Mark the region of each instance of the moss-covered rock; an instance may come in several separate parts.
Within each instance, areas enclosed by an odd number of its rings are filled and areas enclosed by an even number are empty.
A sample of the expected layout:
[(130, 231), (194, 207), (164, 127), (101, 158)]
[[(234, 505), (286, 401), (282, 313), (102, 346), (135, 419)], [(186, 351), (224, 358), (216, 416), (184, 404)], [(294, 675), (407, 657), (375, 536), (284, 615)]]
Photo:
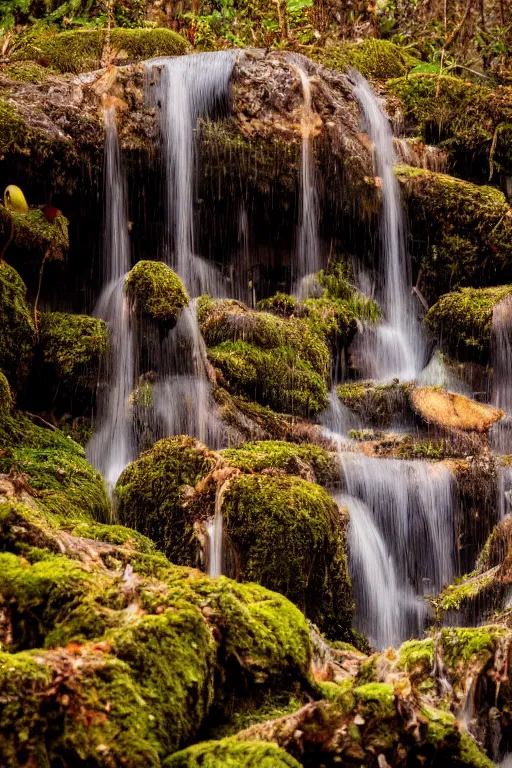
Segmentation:
[(399, 180), (402, 184), (409, 209), (413, 241), (423, 244), (429, 242), (427, 250), (422, 245), (416, 256), (420, 259), (423, 276), (422, 291), (430, 301), (435, 301), (442, 293), (467, 285), (478, 287), (506, 282), (512, 279), (511, 265), (512, 244), (512, 210), (501, 192), (491, 186), (480, 186), (443, 174), (399, 165), (397, 172)]
[(512, 88), (505, 86), (492, 87), (463, 78), (434, 74), (411, 74), (407, 77), (392, 79), (386, 83), (386, 92), (399, 101), (400, 116), (413, 136), (421, 135), (427, 143), (440, 143), (448, 152), (459, 174), (464, 175), (467, 170), (464, 166), (464, 158), (471, 157), (474, 165), (475, 157), (480, 165), (480, 173), (485, 172), (488, 177), (495, 172), (512, 170), (512, 154), (510, 150), (510, 140), (512, 136)]
[(110, 37), (110, 50), (108, 54), (105, 48), (107, 40), (105, 29), (82, 29), (55, 33), (51, 27), (38, 35), (29, 37), (27, 41), (19, 45), (13, 57), (14, 60), (32, 60), (44, 66), (49, 66), (61, 72), (69, 72), (78, 73), (97, 69), (102, 65), (104, 56), (111, 63), (125, 63), (144, 60), (159, 56), (171, 56), (185, 53), (189, 46), (185, 39), (170, 29), (129, 29), (113, 28)]
[(212, 741), (199, 743), (173, 755), (164, 762), (165, 768), (214, 768), (300, 768), (300, 763), (276, 745), (258, 742), (241, 742), (234, 739), (225, 739), (221, 741)]
[(63, 260), (69, 247), (68, 221), (61, 213), (51, 221), (45, 216), (42, 210), (35, 208), (30, 210), (26, 213), (19, 213), (8, 209), (0, 205), (0, 225), (4, 232), (4, 237), (8, 239), (12, 227), (13, 236), (12, 243), (6, 253), (6, 258), (9, 259), (11, 249), (19, 249), (26, 256), (26, 251), (35, 252), (40, 259), (44, 258), (50, 261)]
[(222, 493), (222, 510), (227, 536), (237, 555), (236, 560), (239, 577), (244, 581), (256, 581), (287, 596), (330, 636), (351, 641), (352, 603), (351, 588), (345, 549), (345, 534), (346, 518), (325, 491), (318, 486), (295, 477), (244, 475), (233, 477), (224, 487)]
[(391, 41), (376, 39), (371, 37), (357, 43), (344, 42), (334, 45), (329, 45), (324, 48), (321, 53), (312, 52), (312, 57), (327, 67), (344, 71), (352, 67), (358, 70), (364, 77), (379, 80), (387, 80), (391, 78), (402, 78), (414, 64), (414, 59), (405, 51)]
[(175, 272), (162, 262), (150, 261), (139, 261), (129, 273), (126, 279), (126, 290), (135, 311), (139, 313), (144, 318), (165, 324), (174, 324), (183, 308), (188, 304), (189, 298), (182, 282)]
[(412, 387), (411, 383), (403, 383), (393, 382), (389, 384), (376, 384), (370, 381), (341, 384), (336, 389), (338, 397), (343, 404), (359, 417), (364, 424), (370, 424), (375, 427), (389, 427), (410, 419), (412, 412), (410, 398)]
[(34, 338), (34, 330), (33, 323), (26, 299), (26, 287), (17, 272), (3, 261), (0, 265), (0, 369), (6, 376), (13, 386), (20, 387), (27, 375), (31, 361)]
[(4, 374), (0, 372), (0, 417), (4, 416), (10, 413), (12, 406), (12, 395), (9, 383)]
[(329, 366), (329, 352), (324, 336), (312, 327), (306, 319), (293, 317), (285, 319), (266, 312), (251, 310), (241, 303), (233, 300), (213, 301), (204, 296), (199, 303), (198, 314), (201, 329), (208, 347), (208, 355), (214, 366), (219, 369), (225, 384), (238, 394), (246, 394), (262, 404), (283, 412), (289, 412), (303, 416), (314, 414), (325, 407), (327, 400), (326, 378)]
[(8, 414), (0, 414), (0, 444), (2, 448), (0, 459), (0, 473), (19, 475), (24, 476), (42, 509), (63, 519), (107, 519), (109, 507), (103, 481), (99, 473), (90, 466), (86, 460), (83, 448), (57, 430), (39, 427), (20, 413)]
[(491, 349), (492, 319), (494, 307), (503, 299), (512, 293), (512, 286), (506, 285), (488, 288), (464, 288), (459, 291), (443, 295), (430, 309), (425, 318), (425, 327), (444, 350), (453, 357), (460, 360), (476, 360), (484, 364), (489, 361)]
[(194, 534), (193, 521), (183, 506), (182, 486), (193, 487), (218, 464), (218, 457), (193, 438), (184, 436), (163, 439), (125, 469), (116, 486), (116, 495), (118, 502), (118, 516), (120, 522), (139, 531), (153, 540), (172, 562), (179, 564), (196, 564), (197, 544)]
[(340, 470), (336, 455), (319, 446), (311, 444), (298, 444), (281, 441), (260, 441), (240, 446), (239, 448), (222, 450), (221, 454), (230, 466), (236, 467), (245, 473), (258, 472), (265, 470), (276, 470), (287, 474), (300, 476), (306, 479), (310, 479), (322, 485), (331, 485), (338, 482)]
[(83, 315), (75, 315), (57, 312), (43, 313), (39, 316), (38, 375), (42, 376), (44, 387), (49, 393), (49, 403), (54, 403), (57, 395), (67, 403), (75, 397), (81, 398), (85, 393), (90, 399), (97, 386), (100, 367), (108, 348), (108, 333), (106, 325), (102, 320)]

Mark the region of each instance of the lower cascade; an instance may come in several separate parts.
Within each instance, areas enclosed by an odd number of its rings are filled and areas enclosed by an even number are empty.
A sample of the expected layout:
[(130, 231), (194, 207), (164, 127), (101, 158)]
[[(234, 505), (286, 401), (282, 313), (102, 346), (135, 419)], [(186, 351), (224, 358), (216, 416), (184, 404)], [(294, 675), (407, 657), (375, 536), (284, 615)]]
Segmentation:
[(0, 13), (0, 166), (5, 182), (0, 214), (0, 766), (7, 768), (366, 768), (510, 768), (512, 764), (512, 139), (512, 10), (500, 2), (358, 4), (229, 4), (92, 3), (9, 1)]

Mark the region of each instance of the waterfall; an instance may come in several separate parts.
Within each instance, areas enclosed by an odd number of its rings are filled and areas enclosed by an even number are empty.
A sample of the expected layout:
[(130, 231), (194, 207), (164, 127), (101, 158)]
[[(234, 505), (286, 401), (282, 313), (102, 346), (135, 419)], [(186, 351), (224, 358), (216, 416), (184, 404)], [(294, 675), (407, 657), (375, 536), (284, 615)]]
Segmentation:
[(161, 424), (162, 436), (180, 435), (185, 434), (199, 439), (211, 448), (220, 448), (224, 445), (225, 430), (216, 414), (216, 405), (213, 401), (208, 372), (208, 364), (206, 346), (198, 325), (196, 300), (182, 311), (177, 324), (165, 342), (164, 353), (165, 358), (164, 367), (169, 373), (153, 386), (153, 401), (156, 415)]
[(367, 349), (362, 352), (373, 377), (383, 380), (388, 380), (395, 377), (406, 380), (414, 379), (423, 366), (425, 351), (420, 325), (417, 319), (411, 290), (412, 286), (411, 269), (407, 249), (403, 207), (399, 184), (394, 172), (395, 159), (392, 130), (389, 121), (369, 83), (357, 72), (353, 71), (351, 75), (354, 94), (360, 104), (369, 134), (373, 143), (375, 174), (380, 179), (382, 200), (381, 227), (383, 273), (383, 287), (381, 298), (385, 320), (376, 330), (374, 339), (371, 334), (367, 334)]
[(135, 455), (129, 400), (134, 383), (134, 361), (129, 309), (124, 290), (125, 277), (130, 267), (130, 249), (128, 231), (126, 183), (122, 170), (115, 111), (114, 107), (105, 107), (104, 115), (106, 133), (105, 146), (105, 172), (104, 193), (105, 197), (104, 252), (104, 286), (94, 311), (94, 315), (103, 319), (108, 324), (110, 336), (107, 386), (99, 393), (98, 402), (97, 427), (86, 449), (87, 459), (103, 474), (110, 495), (120, 474)]
[(314, 159), (312, 148), (312, 136), (314, 125), (311, 96), (311, 86), (310, 79), (303, 68), (295, 66), (300, 78), (304, 100), (301, 124), (302, 143), (301, 149), (300, 184), (300, 216), (298, 228), (296, 251), (297, 250), (293, 293), (299, 298), (305, 299), (310, 295), (314, 276), (321, 268), (321, 260), (318, 230), (319, 210)]
[(166, 170), (167, 208), (167, 260), (179, 275), (193, 297), (207, 292), (217, 296), (223, 287), (217, 269), (195, 253), (194, 208), (194, 193), (196, 170), (196, 125), (199, 118), (208, 118), (223, 102), (227, 105), (229, 94), (229, 83), (236, 58), (242, 53), (238, 50), (225, 50), (219, 52), (194, 54), (169, 58), (154, 59), (146, 63), (149, 97), (149, 102), (158, 107), (163, 151)]
[[(512, 296), (506, 296), (493, 308), (492, 323), (491, 359), (493, 366), (492, 404), (506, 412), (505, 417), (493, 425), (489, 435), (491, 448), (494, 452), (503, 455), (512, 453)], [(498, 491), (500, 520), (510, 514), (512, 498), (512, 467), (506, 466), (498, 466)]]
[(421, 634), (428, 611), (427, 603), (420, 598), (435, 594), (453, 579), (455, 568), (454, 514), (455, 500), (455, 483), (452, 473), (442, 465), (419, 461), (370, 458), (358, 453), (350, 453), (341, 450), (342, 481), (349, 495), (342, 498), (350, 513), (349, 536), (349, 559), (355, 593), (357, 621), (358, 626), (378, 648), (395, 645), (407, 639)]

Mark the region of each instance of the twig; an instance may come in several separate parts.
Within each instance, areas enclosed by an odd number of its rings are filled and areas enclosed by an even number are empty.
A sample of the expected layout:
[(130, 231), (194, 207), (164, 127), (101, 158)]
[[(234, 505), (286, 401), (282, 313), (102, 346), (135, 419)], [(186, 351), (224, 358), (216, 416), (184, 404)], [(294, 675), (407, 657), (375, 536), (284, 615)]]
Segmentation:
[(44, 268), (45, 263), (48, 257), (48, 252), (46, 252), (43, 258), (40, 269), (39, 273), (39, 277), (38, 288), (34, 304), (34, 325), (37, 334), (38, 332), (38, 320), (37, 309), (41, 288), (42, 284), (42, 280)]

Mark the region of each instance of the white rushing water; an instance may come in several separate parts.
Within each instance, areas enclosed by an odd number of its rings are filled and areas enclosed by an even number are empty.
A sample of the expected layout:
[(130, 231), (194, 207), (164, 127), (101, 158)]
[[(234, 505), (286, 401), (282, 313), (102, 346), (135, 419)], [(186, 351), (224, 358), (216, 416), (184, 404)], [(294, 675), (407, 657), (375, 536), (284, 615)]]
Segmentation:
[(312, 109), (311, 88), (310, 79), (306, 71), (297, 64), (296, 68), (300, 78), (304, 102), (301, 123), (302, 142), (301, 147), (300, 182), (300, 216), (297, 233), (296, 253), (293, 278), (294, 285), (293, 292), (298, 298), (307, 298), (311, 294), (314, 281), (314, 276), (321, 268), (321, 257), (318, 231), (319, 209), (316, 174), (313, 151), (312, 140), (314, 127), (314, 114)]
[(349, 512), (349, 561), (355, 593), (357, 626), (378, 649), (398, 644), (411, 637), (421, 636), (429, 607), (422, 597), (435, 594), (453, 579), (455, 567), (454, 517), (455, 505), (455, 483), (452, 473), (444, 466), (426, 462), (371, 458), (361, 454), (341, 450), (342, 484), (348, 492), (341, 497)]
[[(219, 104), (228, 100), (230, 79), (236, 58), (242, 53), (238, 50), (227, 50), (217, 52), (156, 59), (147, 62), (149, 101), (159, 108), (160, 127), (166, 171), (168, 244), (168, 261), (184, 282), (193, 297), (207, 292), (216, 296), (222, 289), (222, 283), (215, 267), (196, 254), (194, 224), (195, 213), (194, 197), (197, 161), (196, 154), (196, 129), (198, 118), (208, 118)], [(172, 242), (172, 257), (169, 246)]]
[(384, 312), (384, 322), (372, 333), (367, 334), (367, 348), (362, 350), (362, 357), (366, 359), (369, 375), (380, 380), (388, 380), (395, 377), (405, 380), (412, 380), (424, 366), (425, 348), (412, 293), (411, 267), (407, 249), (403, 208), (399, 184), (394, 172), (395, 158), (392, 129), (376, 95), (366, 80), (358, 72), (352, 71), (351, 76), (354, 94), (361, 107), (368, 133), (373, 143), (375, 174), (380, 179), (382, 200), (381, 229), (383, 275), (383, 288), (380, 299)]
[(128, 228), (126, 182), (122, 170), (115, 111), (112, 106), (104, 109), (106, 135), (105, 146), (105, 175), (104, 194), (105, 198), (104, 249), (104, 286), (93, 314), (107, 322), (110, 334), (107, 387), (99, 394), (96, 429), (86, 448), (87, 459), (103, 474), (110, 495), (121, 472), (135, 456), (135, 450), (129, 399), (134, 383), (134, 362), (132, 332), (129, 309), (124, 290), (125, 277), (130, 268), (130, 250)]
[[(491, 448), (494, 452), (504, 455), (512, 453), (512, 296), (507, 296), (496, 304), (493, 310), (492, 326), (491, 360), (493, 368), (492, 403), (505, 412), (506, 416), (492, 427), (489, 434)], [(512, 467), (504, 466), (498, 466), (498, 483), (499, 517), (503, 519), (512, 512)]]

